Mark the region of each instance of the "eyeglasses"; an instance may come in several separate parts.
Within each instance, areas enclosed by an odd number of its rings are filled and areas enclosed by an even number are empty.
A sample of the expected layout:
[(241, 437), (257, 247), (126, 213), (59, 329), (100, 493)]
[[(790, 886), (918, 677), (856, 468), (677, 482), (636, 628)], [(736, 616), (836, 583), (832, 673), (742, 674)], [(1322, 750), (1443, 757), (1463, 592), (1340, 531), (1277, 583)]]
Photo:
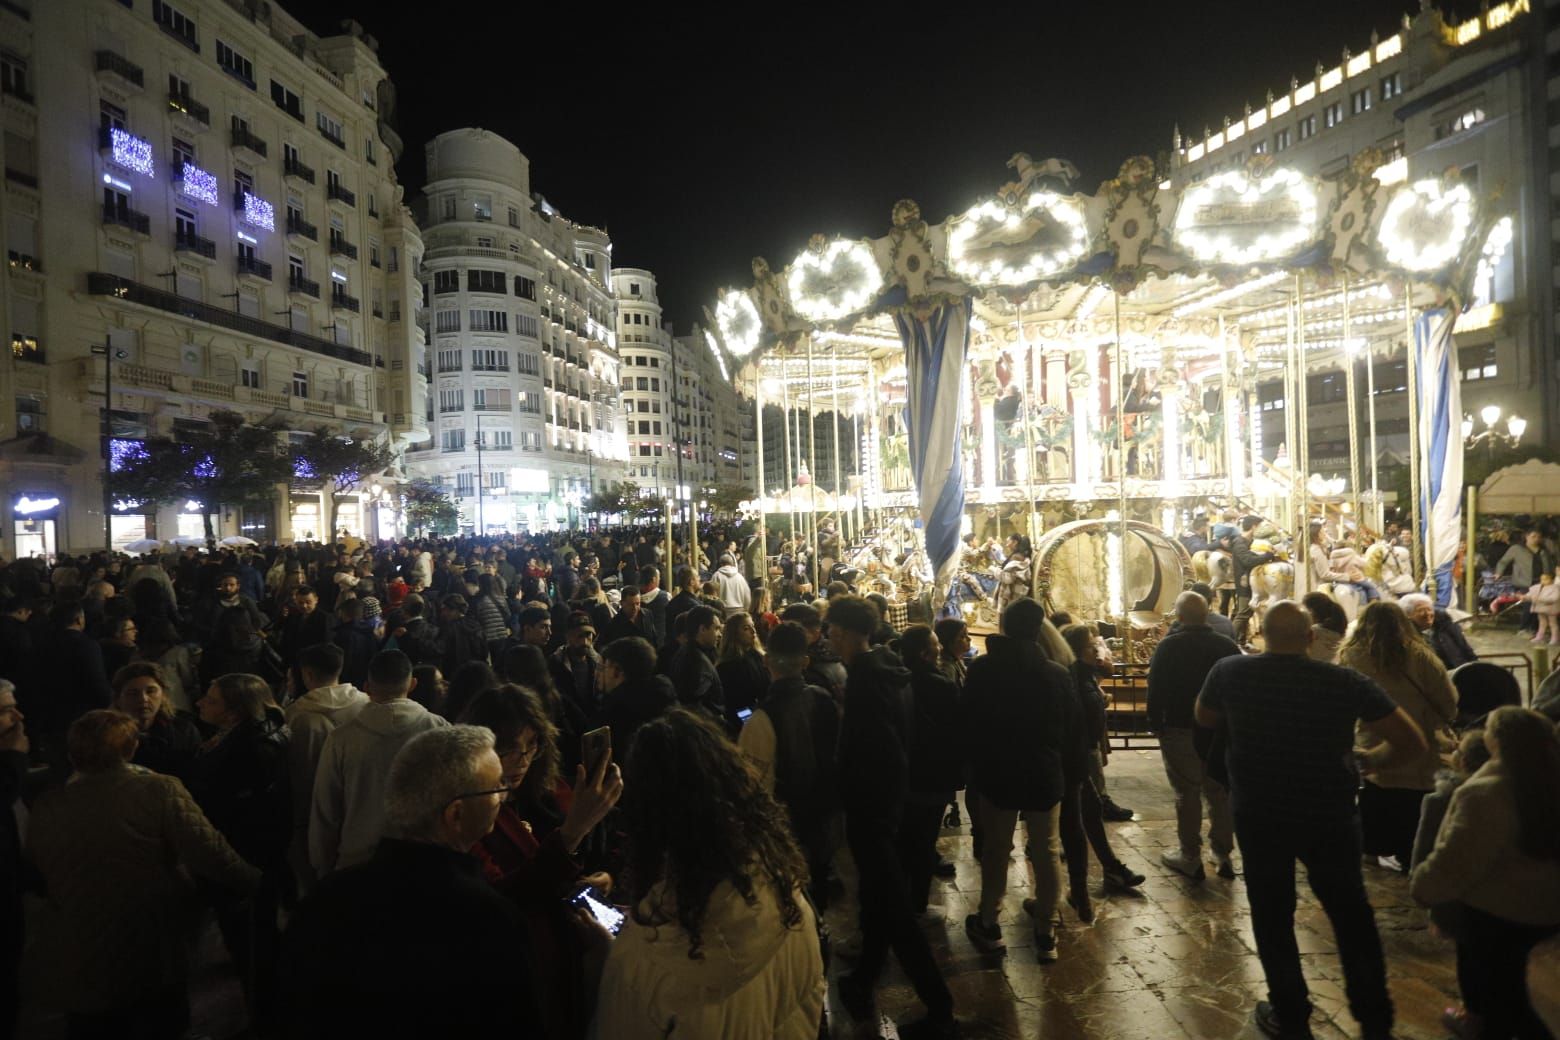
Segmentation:
[(497, 794), (507, 795), (511, 789), (508, 780), (504, 777), (498, 787), (478, 791), (461, 793), (454, 796), (445, 804), (448, 805), (464, 799), (485, 797)]

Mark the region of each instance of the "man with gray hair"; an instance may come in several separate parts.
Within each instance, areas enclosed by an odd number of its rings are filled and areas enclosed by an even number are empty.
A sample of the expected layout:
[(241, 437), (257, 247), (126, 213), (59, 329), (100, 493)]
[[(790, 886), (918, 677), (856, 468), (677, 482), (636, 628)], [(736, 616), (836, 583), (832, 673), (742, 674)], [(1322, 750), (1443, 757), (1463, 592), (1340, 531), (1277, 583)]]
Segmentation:
[(1230, 879), (1236, 877), (1232, 859), (1234, 836), (1226, 786), (1209, 775), (1208, 762), (1214, 734), (1197, 726), (1194, 715), (1195, 703), (1209, 672), (1219, 660), (1241, 653), (1234, 640), (1214, 632), (1208, 623), (1209, 603), (1196, 591), (1185, 591), (1176, 600), (1177, 627), (1161, 641), (1152, 658), (1148, 675), (1147, 716), (1150, 727), (1158, 736), (1166, 775), (1174, 793), (1179, 848), (1161, 855), (1162, 862), (1176, 872), (1199, 882), (1207, 876), (1201, 859), (1203, 804), (1206, 800), (1209, 823), (1209, 842), (1216, 858), (1219, 877)]
[(384, 791), (385, 834), (368, 862), (332, 874), (297, 908), (287, 932), (285, 958), (289, 1036), (326, 1038), (344, 1035), (459, 1036), (498, 1030), (497, 1035), (538, 1036), (532, 995), (523, 988), (528, 975), (525, 927), (514, 906), (487, 883), (469, 850), (492, 828), (508, 791), (492, 730), (459, 724), (420, 733), (405, 743), (391, 761)]

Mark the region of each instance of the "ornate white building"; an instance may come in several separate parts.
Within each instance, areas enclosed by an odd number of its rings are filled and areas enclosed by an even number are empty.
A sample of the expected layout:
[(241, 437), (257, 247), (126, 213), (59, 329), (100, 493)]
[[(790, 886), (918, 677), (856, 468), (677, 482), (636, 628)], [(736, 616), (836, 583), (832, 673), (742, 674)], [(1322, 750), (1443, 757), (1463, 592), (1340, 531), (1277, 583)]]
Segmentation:
[[(626, 421), (628, 453), (627, 479), (637, 484), (646, 495), (684, 499), (693, 480), (692, 463), (685, 450), (683, 473), (679, 473), (677, 437), (687, 435), (686, 416), (674, 411), (674, 383), (680, 374), (674, 371), (673, 339), (664, 321), (657, 295), (655, 275), (641, 268), (617, 268), (612, 279), (618, 307), (618, 339), (621, 362), (622, 405)], [(686, 359), (682, 359), (682, 378), (687, 379)]]
[(443, 133), (427, 144), (427, 182), (421, 207), (426, 251), (422, 272), (430, 372), (427, 421), (432, 439), (407, 456), (409, 472), (443, 482), (458, 502), (466, 530), (510, 530), (576, 522), (578, 507), (592, 491), (622, 481), (628, 445), (619, 398), (619, 367), (610, 243), (605, 232), (568, 221), (531, 190), (529, 162), (514, 145), (489, 131), (469, 128)]
[[(0, 111), (5, 175), (0, 204), (8, 262), (0, 272), (0, 318), (12, 339), (0, 365), (0, 552), (7, 556), (102, 547), (107, 506), (114, 542), (200, 532), (200, 503), (104, 503), (103, 473), (112, 456), (139, 438), (201, 424), (215, 408), (278, 421), (299, 436), (317, 426), (404, 446), (425, 439), (422, 336), (416, 324), (422, 244), (394, 176), (400, 141), (390, 126), (395, 96), (371, 39), (352, 23), (338, 37), (318, 38), (273, 3), (230, 0), (8, 0), (0, 5)], [(323, 536), (319, 493), (279, 488), (272, 507), (216, 511), (219, 533), (268, 538)], [(374, 511), (355, 494), (341, 504), (339, 523), (355, 533), (376, 533)]]

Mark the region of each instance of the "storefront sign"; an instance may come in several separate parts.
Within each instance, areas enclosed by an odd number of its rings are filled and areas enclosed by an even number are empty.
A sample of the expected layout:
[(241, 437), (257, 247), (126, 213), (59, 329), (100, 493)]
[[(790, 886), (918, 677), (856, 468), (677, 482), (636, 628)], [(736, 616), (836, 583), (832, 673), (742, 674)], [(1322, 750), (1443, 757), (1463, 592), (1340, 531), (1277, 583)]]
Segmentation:
[(56, 510), (60, 504), (60, 498), (53, 497), (33, 499), (24, 494), (13, 502), (13, 509), (16, 514), (27, 516), (31, 516)]

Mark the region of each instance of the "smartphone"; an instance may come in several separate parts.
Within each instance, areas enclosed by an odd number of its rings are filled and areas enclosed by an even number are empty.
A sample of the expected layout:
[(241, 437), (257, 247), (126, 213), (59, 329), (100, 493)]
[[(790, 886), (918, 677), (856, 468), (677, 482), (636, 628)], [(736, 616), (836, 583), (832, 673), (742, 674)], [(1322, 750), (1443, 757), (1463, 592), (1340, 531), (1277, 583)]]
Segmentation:
[(585, 885), (568, 900), (569, 905), (583, 909), (590, 913), (594, 920), (614, 936), (620, 933), (626, 919), (625, 914), (609, 903), (604, 893), (594, 886)]
[(745, 708), (738, 711), (736, 714), (737, 719), (744, 724), (749, 720), (753, 713), (753, 709), (749, 708)]
[(601, 727), (581, 734), (581, 758), (587, 770), (587, 776), (594, 776), (601, 763), (611, 753), (611, 731), (609, 727)]

